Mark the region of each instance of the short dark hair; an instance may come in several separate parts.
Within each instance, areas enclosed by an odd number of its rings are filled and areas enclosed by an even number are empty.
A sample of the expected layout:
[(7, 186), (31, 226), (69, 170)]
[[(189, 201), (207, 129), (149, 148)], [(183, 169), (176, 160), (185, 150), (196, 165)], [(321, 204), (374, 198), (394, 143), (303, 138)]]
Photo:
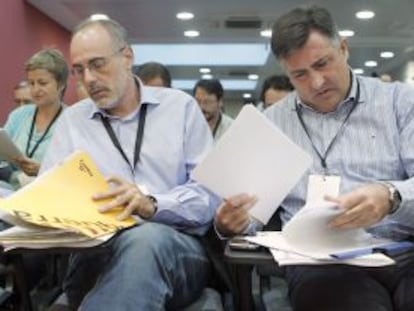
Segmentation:
[(193, 95), (195, 95), (196, 89), (199, 87), (204, 89), (210, 94), (214, 94), (217, 98), (219, 100), (223, 97), (224, 91), (222, 85), (218, 79), (200, 79), (195, 85), (193, 89)]
[(264, 96), (267, 90), (269, 89), (284, 90), (289, 92), (293, 90), (294, 88), (290, 81), (288, 77), (284, 75), (274, 75), (269, 77), (264, 81), (264, 82), (262, 86), (260, 97), (260, 101), (264, 102)]
[(271, 45), (272, 51), (278, 59), (288, 56), (293, 52), (303, 47), (306, 43), (311, 32), (312, 31), (317, 31), (324, 35), (333, 41), (339, 42), (339, 37), (336, 25), (335, 24), (329, 11), (323, 7), (313, 6), (309, 8), (297, 8), (292, 10), (278, 19), (273, 26), (272, 32)]
[(163, 82), (164, 87), (171, 87), (171, 76), (169, 71), (165, 66), (160, 63), (156, 62), (148, 62), (139, 66), (137, 70), (136, 69), (136, 74), (144, 83), (155, 78), (160, 77)]

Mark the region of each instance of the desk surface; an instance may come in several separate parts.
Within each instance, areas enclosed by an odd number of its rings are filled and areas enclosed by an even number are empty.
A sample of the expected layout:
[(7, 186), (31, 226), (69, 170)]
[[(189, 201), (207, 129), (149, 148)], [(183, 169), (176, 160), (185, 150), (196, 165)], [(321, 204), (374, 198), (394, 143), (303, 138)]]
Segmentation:
[(255, 265), (270, 264), (275, 263), (273, 258), (268, 250), (264, 248), (258, 251), (236, 251), (231, 249), (227, 243), (224, 252), (224, 257), (226, 261), (232, 264), (249, 265)]

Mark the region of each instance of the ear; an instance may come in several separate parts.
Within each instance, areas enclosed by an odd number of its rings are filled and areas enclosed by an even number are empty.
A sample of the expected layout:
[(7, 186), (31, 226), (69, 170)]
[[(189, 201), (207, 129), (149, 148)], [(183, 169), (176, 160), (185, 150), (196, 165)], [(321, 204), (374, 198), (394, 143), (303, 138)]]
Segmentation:
[(133, 66), (134, 60), (134, 53), (131, 47), (129, 46), (128, 46), (123, 50), (123, 54), (126, 62), (125, 63), (127, 67), (128, 70), (131, 70)]
[(343, 54), (345, 58), (345, 60), (348, 60), (349, 56), (349, 52), (348, 43), (346, 39), (344, 38), (342, 38), (340, 42), (340, 49)]

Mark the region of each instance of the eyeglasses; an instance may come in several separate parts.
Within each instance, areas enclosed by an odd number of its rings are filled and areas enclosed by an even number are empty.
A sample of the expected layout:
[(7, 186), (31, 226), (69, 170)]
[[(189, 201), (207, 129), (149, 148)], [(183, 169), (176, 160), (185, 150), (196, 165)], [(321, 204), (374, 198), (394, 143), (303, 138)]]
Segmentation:
[[(90, 73), (94, 75), (99, 74), (104, 72), (106, 67), (109, 63), (111, 58), (122, 52), (126, 47), (124, 46), (112, 54), (105, 56), (93, 58), (88, 61), (86, 67), (89, 71)], [(76, 64), (72, 66), (71, 71), (72, 75), (77, 79), (82, 79), (84, 75), (85, 71), (85, 67), (80, 64)]]

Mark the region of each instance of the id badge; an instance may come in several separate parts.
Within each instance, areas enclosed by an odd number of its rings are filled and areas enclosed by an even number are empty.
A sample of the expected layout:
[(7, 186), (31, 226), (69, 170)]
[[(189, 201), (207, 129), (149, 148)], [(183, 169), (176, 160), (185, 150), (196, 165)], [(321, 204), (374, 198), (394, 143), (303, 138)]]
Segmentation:
[(306, 203), (316, 202), (324, 200), (324, 196), (329, 195), (335, 197), (339, 195), (339, 189), (341, 180), (340, 176), (334, 175), (310, 175), (308, 181), (307, 198)]

